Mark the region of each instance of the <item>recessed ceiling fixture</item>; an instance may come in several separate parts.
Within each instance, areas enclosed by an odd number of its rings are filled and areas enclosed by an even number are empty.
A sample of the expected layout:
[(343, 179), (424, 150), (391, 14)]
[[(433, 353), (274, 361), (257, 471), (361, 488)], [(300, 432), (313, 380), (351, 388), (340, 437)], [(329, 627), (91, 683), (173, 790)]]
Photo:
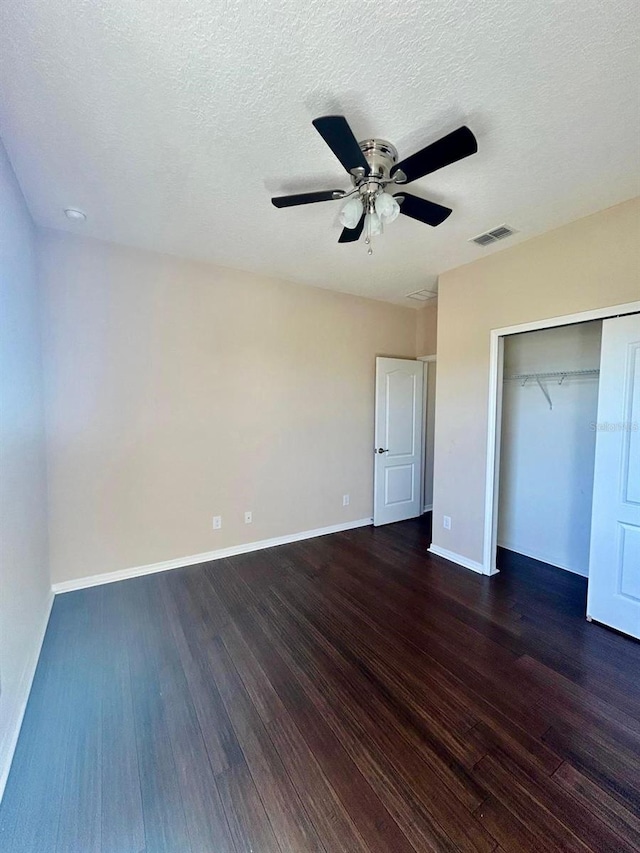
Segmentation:
[(516, 229), (504, 224), (477, 236), (470, 238), (469, 242), (473, 242), (481, 246), (486, 246), (517, 233)]
[(442, 223), (451, 213), (451, 209), (405, 192), (393, 193), (387, 192), (387, 186), (409, 183), (477, 152), (477, 142), (469, 128), (463, 126), (398, 163), (398, 152), (392, 144), (382, 139), (370, 139), (358, 142), (343, 115), (317, 117), (312, 123), (350, 176), (353, 187), (350, 191), (339, 189), (314, 192), (272, 198), (272, 203), (279, 208), (317, 202), (349, 198), (340, 212), (340, 220), (344, 228), (338, 242), (343, 243), (358, 241), (364, 230), (368, 254), (372, 254), (371, 238), (381, 233), (384, 225), (393, 222), (400, 213), (434, 227)]
[(406, 299), (407, 298), (419, 301), (429, 301), (437, 296), (436, 292), (424, 289), (406, 295)]
[(85, 213), (78, 209), (72, 208), (68, 208), (64, 210), (64, 212), (66, 217), (70, 220), (78, 222), (84, 222), (87, 218)]

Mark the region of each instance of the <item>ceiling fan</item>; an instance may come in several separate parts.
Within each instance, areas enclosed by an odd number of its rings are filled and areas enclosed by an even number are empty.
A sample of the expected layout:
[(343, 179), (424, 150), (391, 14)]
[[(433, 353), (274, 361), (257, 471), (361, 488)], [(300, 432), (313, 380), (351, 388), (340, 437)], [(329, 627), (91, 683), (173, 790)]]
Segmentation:
[(275, 207), (281, 208), (311, 203), (349, 198), (339, 216), (344, 228), (339, 239), (340, 244), (358, 241), (363, 232), (371, 254), (371, 238), (382, 232), (383, 225), (394, 221), (400, 213), (434, 227), (442, 223), (453, 211), (449, 208), (405, 192), (390, 193), (385, 189), (390, 185), (401, 185), (409, 183), (472, 154), (478, 150), (476, 138), (467, 126), (461, 127), (399, 162), (397, 150), (391, 143), (377, 138), (357, 141), (345, 117), (336, 114), (313, 119), (313, 124), (350, 176), (353, 187), (350, 191), (337, 189), (275, 197), (271, 200)]

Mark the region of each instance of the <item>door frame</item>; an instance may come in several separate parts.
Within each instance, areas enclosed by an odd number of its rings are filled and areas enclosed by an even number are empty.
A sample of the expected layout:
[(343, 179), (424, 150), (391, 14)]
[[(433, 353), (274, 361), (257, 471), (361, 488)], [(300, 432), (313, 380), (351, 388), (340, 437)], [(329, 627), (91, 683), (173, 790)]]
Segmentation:
[(426, 479), (425, 475), (426, 453), (426, 440), (428, 393), (429, 389), (428, 376), (428, 363), (437, 363), (437, 354), (417, 357), (416, 360), (425, 362), (423, 388), (423, 415), (422, 436), (423, 458), (421, 481), (422, 509), (422, 514), (433, 510), (432, 504), (427, 508), (425, 501)]
[(487, 459), (485, 481), (485, 513), (482, 573), (490, 576), (498, 573), (496, 566), (501, 437), (504, 338), (514, 334), (620, 316), (640, 312), (640, 301), (621, 304), (494, 329), (490, 333), (490, 355), (487, 448)]

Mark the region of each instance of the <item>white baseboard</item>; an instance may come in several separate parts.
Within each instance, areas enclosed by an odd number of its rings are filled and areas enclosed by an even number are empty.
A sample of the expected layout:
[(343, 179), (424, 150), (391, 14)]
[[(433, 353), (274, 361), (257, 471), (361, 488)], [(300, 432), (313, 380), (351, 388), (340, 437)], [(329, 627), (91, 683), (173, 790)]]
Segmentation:
[(423, 513), (431, 512), (433, 509), (433, 505), (431, 504), (427, 505), (424, 505), (423, 508)]
[(52, 589), (55, 594), (77, 590), (145, 575), (189, 566), (286, 544), (370, 525), (372, 521), (371, 517), (330, 526), (244, 544), (146, 565), (99, 574), (53, 584)]
[(0, 802), (1, 802), (11, 766), (34, 677), (48, 623), (54, 598), (53, 594), (49, 593), (45, 608), (44, 617), (30, 655), (24, 667), (18, 688), (14, 709), (0, 746)]
[(480, 574), (485, 574), (483, 565), (480, 563), (431, 543), (428, 551), (438, 556), (442, 557), (463, 567), (471, 570)]
[(499, 547), (552, 566), (578, 575), (584, 577), (588, 577), (588, 570), (584, 572), (570, 566), (564, 564), (551, 555), (526, 550), (512, 544), (498, 541), (498, 547)]

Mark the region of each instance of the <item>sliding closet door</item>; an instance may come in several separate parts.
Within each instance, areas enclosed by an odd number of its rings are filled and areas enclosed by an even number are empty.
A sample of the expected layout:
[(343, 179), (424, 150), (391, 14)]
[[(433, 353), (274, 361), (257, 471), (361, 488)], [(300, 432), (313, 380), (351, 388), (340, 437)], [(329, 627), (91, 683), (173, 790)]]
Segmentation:
[(587, 611), (589, 617), (640, 639), (640, 314), (603, 321), (600, 381), (596, 433), (596, 448)]

